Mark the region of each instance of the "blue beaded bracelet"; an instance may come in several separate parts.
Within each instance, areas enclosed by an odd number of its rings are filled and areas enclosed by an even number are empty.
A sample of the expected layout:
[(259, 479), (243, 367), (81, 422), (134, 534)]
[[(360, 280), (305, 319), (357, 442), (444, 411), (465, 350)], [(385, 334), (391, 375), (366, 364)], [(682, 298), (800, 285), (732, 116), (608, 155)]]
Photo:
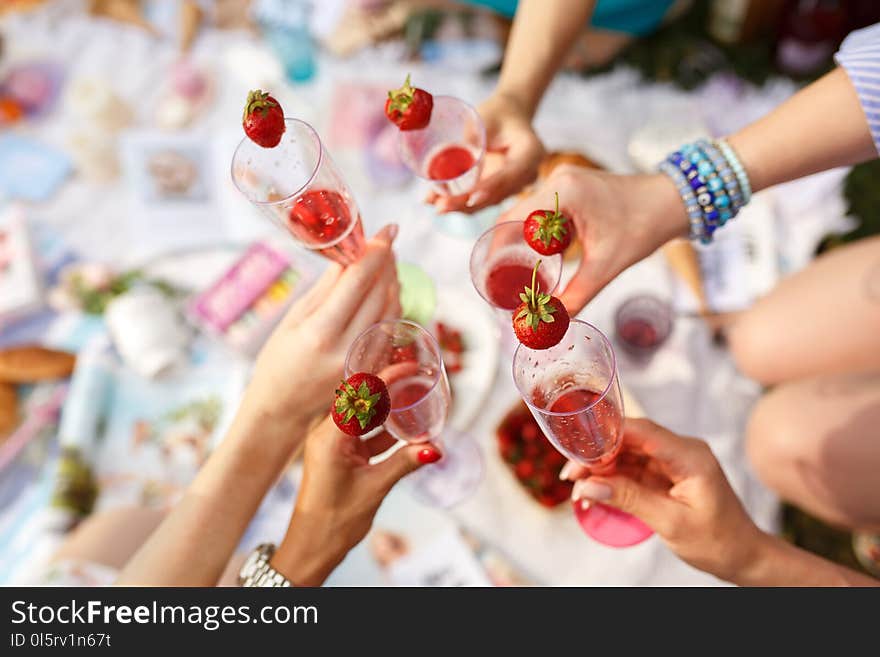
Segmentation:
[(697, 146), (714, 165), (718, 180), (709, 185), (723, 185), (731, 201), (730, 216), (722, 217), (722, 225), (740, 210), (744, 204), (738, 180), (732, 169), (718, 149), (707, 140), (703, 139), (697, 141)]
[(708, 238), (706, 237), (703, 225), (703, 215), (702, 210), (696, 202), (696, 198), (691, 189), (690, 185), (679, 167), (668, 161), (663, 161), (659, 166), (659, 170), (669, 176), (673, 181), (684, 203), (689, 220), (690, 229), (688, 237), (692, 240), (698, 240), (704, 243), (708, 243)]
[(747, 204), (751, 198), (751, 187), (749, 179), (744, 167), (735, 152), (723, 138), (717, 140), (715, 143), (730, 165), (734, 172), (738, 181), (743, 197), (743, 205)]
[(668, 159), (682, 171), (691, 188), (702, 211), (704, 235), (703, 241), (710, 241), (715, 230), (720, 224), (720, 212), (716, 204), (716, 194), (708, 188), (706, 176), (700, 170), (698, 164), (694, 164), (694, 160), (706, 162), (708, 167), (704, 166), (703, 171), (710, 172), (714, 170), (711, 165), (700, 156), (692, 145), (687, 145), (688, 149), (683, 147), (681, 151), (671, 154)]
[(732, 148), (723, 139), (716, 142), (701, 139), (693, 144), (686, 144), (670, 155), (657, 168), (672, 179), (685, 205), (690, 224), (690, 238), (706, 244), (711, 242), (716, 229), (734, 217), (751, 198), (751, 189), (747, 174)]

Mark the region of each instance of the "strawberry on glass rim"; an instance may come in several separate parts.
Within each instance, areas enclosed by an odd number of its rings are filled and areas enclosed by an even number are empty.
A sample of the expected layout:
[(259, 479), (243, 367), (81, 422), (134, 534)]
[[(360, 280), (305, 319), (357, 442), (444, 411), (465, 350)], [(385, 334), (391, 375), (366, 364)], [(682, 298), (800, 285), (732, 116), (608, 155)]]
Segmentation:
[(410, 75), (407, 75), (404, 85), (398, 89), (389, 91), (384, 110), (386, 117), (402, 131), (419, 130), (424, 128), (429, 124), (433, 107), (433, 98), (431, 94), (420, 88), (414, 88), (411, 84)]
[(523, 233), (526, 242), (537, 252), (543, 255), (554, 255), (564, 252), (571, 242), (573, 235), (573, 224), (569, 219), (559, 212), (559, 194), (555, 193), (555, 210), (537, 210), (532, 212), (524, 222)]
[(385, 382), (377, 376), (359, 371), (343, 381), (337, 390), (331, 413), (334, 422), (340, 430), (349, 435), (356, 436), (363, 435), (382, 425), (386, 420), (391, 409), (391, 399)]
[(273, 148), (279, 144), (285, 129), (285, 125), (283, 111), (278, 101), (267, 93), (257, 89), (249, 92), (243, 114), (242, 124), (246, 135), (255, 143), (265, 148)]
[(519, 294), (522, 302), (513, 313), (513, 328), (518, 340), (526, 347), (536, 350), (549, 349), (560, 342), (568, 329), (570, 318), (566, 309), (559, 299), (541, 291), (536, 275), (542, 261), (538, 260), (533, 270), (531, 287), (526, 287), (524, 293)]

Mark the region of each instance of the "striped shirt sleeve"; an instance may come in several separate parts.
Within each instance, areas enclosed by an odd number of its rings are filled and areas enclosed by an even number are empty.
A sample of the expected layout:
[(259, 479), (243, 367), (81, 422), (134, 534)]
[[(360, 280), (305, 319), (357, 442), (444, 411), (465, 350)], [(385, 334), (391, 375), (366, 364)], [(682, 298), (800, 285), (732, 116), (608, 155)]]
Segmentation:
[(846, 71), (855, 88), (870, 129), (876, 148), (880, 154), (880, 23), (851, 33), (844, 41), (835, 57), (836, 62)]

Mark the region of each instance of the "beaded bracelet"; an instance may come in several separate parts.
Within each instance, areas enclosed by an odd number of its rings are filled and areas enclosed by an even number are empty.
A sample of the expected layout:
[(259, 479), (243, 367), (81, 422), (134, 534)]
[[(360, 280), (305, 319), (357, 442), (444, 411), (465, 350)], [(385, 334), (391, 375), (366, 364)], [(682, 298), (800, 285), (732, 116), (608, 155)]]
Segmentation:
[(730, 146), (723, 140), (712, 142), (702, 139), (693, 144), (685, 144), (678, 151), (671, 153), (657, 168), (672, 179), (683, 201), (690, 223), (690, 238), (706, 244), (712, 241), (715, 230), (737, 215), (741, 208), (751, 199), (751, 189), (746, 171)]
[(733, 170), (739, 183), (743, 197), (743, 204), (747, 204), (751, 198), (751, 188), (747, 173), (741, 162), (732, 147), (723, 138), (717, 140), (715, 143)]
[[(706, 176), (700, 172), (698, 165), (693, 163), (691, 158), (701, 161), (694, 156), (695, 152), (690, 148), (688, 155), (678, 152), (671, 154), (668, 159), (682, 171), (690, 186), (702, 211), (702, 218), (704, 235), (702, 240), (705, 244), (710, 241), (715, 230), (719, 225), (720, 213), (716, 205), (716, 193), (711, 191), (707, 184)], [(712, 164), (707, 163), (710, 169)], [(704, 165), (703, 170), (708, 170)]]
[[(712, 143), (705, 139), (701, 139), (696, 142), (697, 146), (714, 165), (717, 176), (726, 190), (731, 202), (732, 210), (734, 214), (740, 210), (744, 204), (742, 194), (738, 180), (732, 169), (718, 148)], [(722, 217), (722, 225), (727, 220)], [(720, 184), (716, 182), (715, 185)]]
[(696, 198), (689, 183), (682, 172), (679, 167), (668, 161), (663, 161), (659, 166), (660, 171), (664, 172), (673, 180), (680, 195), (685, 204), (686, 211), (688, 215), (690, 226), (689, 238), (692, 240), (698, 240), (704, 243), (710, 242), (704, 231), (701, 207), (696, 202)]

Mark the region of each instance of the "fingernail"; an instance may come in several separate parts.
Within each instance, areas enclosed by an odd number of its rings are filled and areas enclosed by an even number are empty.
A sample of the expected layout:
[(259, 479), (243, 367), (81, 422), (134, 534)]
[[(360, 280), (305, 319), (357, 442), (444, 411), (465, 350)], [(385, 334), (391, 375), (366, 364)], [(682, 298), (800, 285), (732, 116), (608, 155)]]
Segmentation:
[(574, 469), (574, 464), (569, 461), (564, 465), (559, 474), (559, 479), (564, 481), (569, 479)]
[(388, 233), (389, 241), (393, 242), (397, 236), (399, 231), (399, 225), (395, 223), (389, 224)]
[(442, 454), (434, 448), (425, 448), (418, 452), (417, 457), (418, 461), (422, 464), (428, 464), (436, 462), (442, 458)]
[(576, 481), (572, 494), (575, 500), (585, 498), (596, 501), (604, 501), (609, 500), (612, 496), (612, 488), (606, 484), (595, 481), (591, 479)]
[(466, 202), (466, 207), (473, 207), (480, 203), (484, 201), (486, 197), (486, 193), (478, 191), (471, 195)]

